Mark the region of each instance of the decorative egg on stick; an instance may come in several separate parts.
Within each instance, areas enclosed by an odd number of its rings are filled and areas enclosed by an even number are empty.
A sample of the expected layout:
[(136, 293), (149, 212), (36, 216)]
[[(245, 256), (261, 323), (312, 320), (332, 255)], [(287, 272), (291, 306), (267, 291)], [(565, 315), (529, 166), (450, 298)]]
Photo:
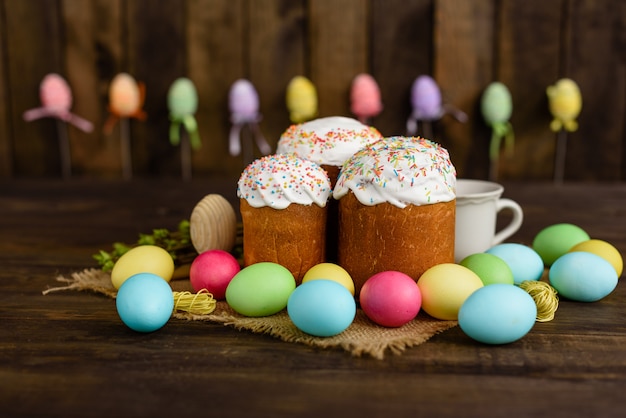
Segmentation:
[[(233, 83), (229, 92), (229, 107), (231, 114), (231, 119), (232, 125), (229, 137), (229, 151), (232, 156), (236, 156), (242, 153), (242, 143), (241, 134), (244, 127), (248, 127), (256, 143), (258, 148), (263, 155), (268, 155), (271, 151), (271, 147), (266, 141), (258, 125), (262, 117), (259, 110), (259, 97), (257, 92), (250, 80), (240, 79)], [(252, 147), (251, 146), (243, 156), (246, 163), (253, 159)]]
[(316, 89), (313, 83), (307, 78), (303, 76), (296, 76), (288, 83), (286, 94), (286, 102), (291, 122), (295, 124), (305, 122), (316, 117), (318, 112), (318, 98)]
[(370, 118), (375, 117), (380, 114), (383, 108), (380, 89), (374, 78), (368, 74), (359, 74), (353, 80), (351, 88), (351, 111), (357, 118), (360, 122), (366, 124)]
[(467, 122), (467, 115), (451, 105), (443, 103), (441, 91), (438, 85), (432, 77), (425, 75), (420, 75), (413, 83), (411, 89), (411, 98), (412, 112), (407, 121), (407, 135), (412, 136), (417, 135), (418, 125), (418, 121), (422, 121), (423, 129), (423, 137), (432, 138), (432, 130), (431, 123), (442, 118), (444, 114), (449, 113), (460, 122)]
[(549, 109), (554, 119), (550, 122), (550, 129), (557, 134), (557, 141), (554, 178), (555, 182), (559, 183), (563, 182), (564, 172), (565, 157), (567, 142), (567, 133), (576, 131), (578, 128), (578, 124), (576, 120), (582, 108), (582, 98), (580, 90), (577, 84), (572, 80), (568, 78), (562, 78), (553, 85), (549, 86), (546, 91), (548, 97)]
[(70, 123), (85, 132), (89, 132), (93, 131), (93, 124), (87, 120), (80, 117), (70, 112), (73, 100), (71, 89), (65, 79), (57, 73), (50, 73), (44, 77), (40, 85), (39, 91), (40, 95), (41, 107), (31, 109), (24, 112), (23, 117), (25, 121), (31, 121), (45, 117), (57, 118), (57, 130), (59, 139), (63, 177), (68, 179), (71, 175), (71, 156), (66, 123)]
[(504, 148), (508, 155), (512, 155), (514, 144), (514, 133), (513, 128), (509, 120), (511, 116), (513, 107), (511, 94), (507, 87), (501, 82), (493, 82), (486, 87), (481, 99), (481, 110), (486, 123), (492, 128), (492, 133), (489, 150), (490, 166), (490, 177), (493, 181), (497, 179), (499, 157), (503, 139), (504, 141)]
[(120, 135), (122, 144), (121, 148), (123, 173), (125, 179), (130, 179), (132, 176), (132, 170), (128, 118), (134, 118), (143, 121), (148, 117), (142, 109), (145, 98), (145, 85), (136, 81), (132, 76), (127, 73), (120, 73), (112, 80), (109, 90), (109, 117), (105, 123), (104, 130), (105, 134), (110, 134), (115, 124), (120, 121)]
[[(174, 146), (181, 145), (181, 159), (182, 175), (185, 180), (190, 180), (192, 176), (191, 157), (191, 149), (196, 150), (202, 147), (195, 115), (198, 105), (198, 96), (195, 86), (191, 80), (184, 77), (175, 80), (168, 91), (167, 102), (170, 114), (170, 126), (169, 135), (170, 143)], [(181, 135), (181, 126), (184, 128), (183, 135)]]

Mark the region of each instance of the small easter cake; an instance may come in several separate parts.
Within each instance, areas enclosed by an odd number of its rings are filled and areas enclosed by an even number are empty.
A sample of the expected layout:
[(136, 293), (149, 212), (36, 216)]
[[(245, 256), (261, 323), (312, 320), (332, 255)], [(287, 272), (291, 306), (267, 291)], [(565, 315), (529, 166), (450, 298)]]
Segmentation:
[(417, 280), (425, 270), (437, 264), (454, 262), (455, 204), (456, 171), (450, 160), (448, 151), (436, 143), (419, 137), (389, 137), (370, 145), (354, 154), (343, 166), (333, 192), (333, 197), (339, 201), (339, 222), (338, 263), (352, 275), (357, 293), (367, 279), (377, 273), (390, 270), (400, 271)]
[(278, 142), (276, 154), (293, 153), (302, 158), (315, 162), (327, 171), (333, 185), (336, 180), (342, 164), (356, 152), (369, 144), (382, 138), (382, 134), (375, 128), (364, 124), (355, 119), (339, 116), (335, 116), (316, 119), (300, 124), (291, 125), (281, 136)]
[(327, 173), (316, 163), (300, 158), (293, 154), (274, 154), (257, 159), (247, 166), (242, 173), (238, 182), (237, 195), (240, 200), (240, 209), (243, 225), (243, 260), (245, 266), (261, 262), (274, 262), (282, 265), (291, 271), (299, 284), (306, 271), (315, 265), (325, 261), (325, 248), (327, 213), (327, 204), (331, 195), (331, 185)]

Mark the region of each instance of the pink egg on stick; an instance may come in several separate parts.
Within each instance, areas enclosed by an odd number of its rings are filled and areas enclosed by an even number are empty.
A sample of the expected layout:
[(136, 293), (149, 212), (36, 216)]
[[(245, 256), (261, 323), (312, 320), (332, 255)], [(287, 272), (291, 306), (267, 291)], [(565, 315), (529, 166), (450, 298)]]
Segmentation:
[(50, 73), (44, 77), (40, 85), (39, 91), (40, 95), (41, 107), (31, 109), (24, 112), (23, 117), (25, 121), (31, 121), (46, 117), (57, 118), (57, 129), (59, 137), (63, 174), (65, 178), (71, 176), (71, 156), (68, 137), (67, 139), (67, 128), (64, 122), (70, 123), (85, 132), (89, 132), (93, 131), (93, 124), (87, 120), (80, 117), (70, 112), (73, 100), (72, 92), (69, 85), (63, 77), (55, 73)]
[(368, 119), (379, 115), (383, 109), (380, 89), (376, 81), (371, 75), (362, 73), (356, 76), (352, 83), (350, 95), (351, 101), (351, 111), (361, 123), (367, 123)]

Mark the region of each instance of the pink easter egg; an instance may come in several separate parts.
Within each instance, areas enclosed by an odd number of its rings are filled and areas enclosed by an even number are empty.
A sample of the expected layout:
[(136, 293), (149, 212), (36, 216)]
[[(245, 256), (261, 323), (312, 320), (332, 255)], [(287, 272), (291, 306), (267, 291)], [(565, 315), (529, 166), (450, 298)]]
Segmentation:
[(236, 258), (228, 252), (223, 250), (216, 249), (203, 252), (196, 257), (191, 265), (189, 274), (192, 287), (197, 292), (203, 289), (208, 290), (216, 300), (221, 300), (225, 299), (226, 288), (232, 279), (240, 270), (240, 266)]
[(359, 299), (361, 307), (369, 319), (378, 324), (387, 327), (397, 327), (402, 326), (416, 317), (421, 307), (421, 293), (415, 281), (409, 275), (396, 271), (384, 271), (371, 276), (365, 283), (360, 292)]
[(52, 73), (45, 76), (40, 85), (40, 99), (43, 106), (49, 109), (60, 112), (70, 110), (72, 103), (72, 96), (70, 87), (63, 77), (54, 73)]
[(383, 107), (381, 99), (381, 95), (379, 87), (374, 78), (368, 74), (359, 74), (353, 81), (351, 92), (351, 109), (352, 113), (360, 117), (372, 117), (377, 115), (381, 112)]

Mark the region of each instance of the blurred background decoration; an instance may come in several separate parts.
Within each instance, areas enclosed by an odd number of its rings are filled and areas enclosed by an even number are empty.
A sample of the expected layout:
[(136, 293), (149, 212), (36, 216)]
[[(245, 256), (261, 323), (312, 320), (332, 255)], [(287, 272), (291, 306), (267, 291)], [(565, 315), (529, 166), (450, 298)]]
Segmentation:
[(318, 116), (351, 116), (350, 88), (357, 74), (370, 74), (379, 85), (383, 110), (368, 121), (386, 136), (404, 134), (411, 108), (410, 89), (417, 75), (430, 75), (439, 85), (444, 102), (452, 104), (469, 116), (464, 124), (447, 114), (432, 124), (432, 139), (447, 147), (461, 177), (488, 178), (491, 130), (482, 117), (479, 106), (482, 93), (491, 82), (498, 81), (510, 88), (514, 111), (510, 122), (515, 128), (515, 152), (499, 155), (499, 180), (550, 181), (554, 175), (556, 146), (546, 88), (565, 76), (577, 82), (585, 105), (577, 117), (578, 129), (569, 133), (562, 178), (567, 181), (626, 181), (626, 2), (619, 0), (213, 0), (0, 0), (0, 179), (25, 178), (61, 178), (63, 169), (54, 119), (24, 122), (22, 113), (39, 105), (39, 85), (45, 74), (57, 73), (66, 79), (73, 94), (72, 111), (95, 124), (92, 133), (68, 126), (73, 178), (122, 178), (119, 128), (106, 135), (102, 129), (108, 117), (108, 90), (112, 79), (122, 71), (146, 83), (145, 121), (130, 120), (133, 177), (181, 177), (181, 149), (168, 142), (170, 121), (166, 98), (171, 84), (180, 77), (188, 77), (196, 86), (198, 97), (196, 117), (202, 146), (191, 155), (194, 177), (218, 175), (236, 178), (242, 170), (241, 157), (229, 155), (228, 140), (231, 125), (228, 98), (229, 87), (241, 77), (250, 80), (259, 92), (260, 128), (272, 148), (291, 121), (285, 101), (287, 85), (296, 76), (305, 76), (316, 86)]

